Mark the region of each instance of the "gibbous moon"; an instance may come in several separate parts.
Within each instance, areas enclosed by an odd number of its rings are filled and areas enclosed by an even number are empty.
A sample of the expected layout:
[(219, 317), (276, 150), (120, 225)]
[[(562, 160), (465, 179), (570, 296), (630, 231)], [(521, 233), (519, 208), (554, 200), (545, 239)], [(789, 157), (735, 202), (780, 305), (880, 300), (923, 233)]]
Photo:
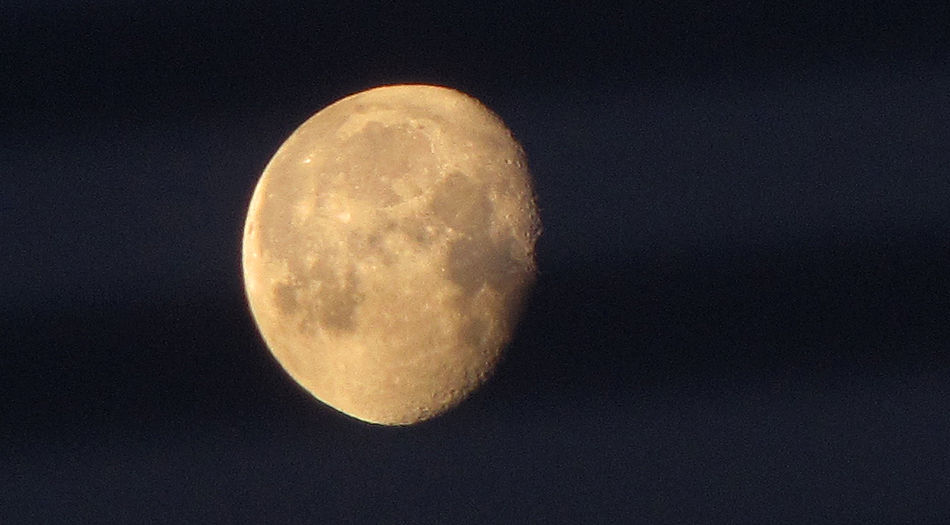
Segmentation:
[(320, 401), (352, 417), (377, 424), (404, 425), (423, 421), (454, 407), (489, 377), (511, 337), (536, 274), (534, 247), (541, 227), (524, 152), (499, 117), (473, 98), (452, 89), (424, 85), (398, 85), (375, 88), (341, 99), (305, 121), (281, 146), (261, 175), (250, 203), (243, 236), (243, 269), (247, 296), (254, 317), (268, 347), (290, 376)]

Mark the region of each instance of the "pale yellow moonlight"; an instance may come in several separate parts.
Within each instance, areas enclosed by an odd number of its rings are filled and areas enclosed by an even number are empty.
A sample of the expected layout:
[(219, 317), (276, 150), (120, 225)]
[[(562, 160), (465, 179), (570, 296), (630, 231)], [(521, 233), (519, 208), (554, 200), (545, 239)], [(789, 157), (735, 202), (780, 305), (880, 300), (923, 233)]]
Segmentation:
[(512, 335), (536, 272), (534, 248), (541, 227), (524, 152), (501, 119), (474, 98), (448, 88), (423, 85), (398, 85), (375, 88), (344, 98), (312, 116), (283, 143), (262, 174), (250, 203), (243, 237), (243, 269), (247, 295), (254, 318), (271, 352), (291, 377), (322, 402), (360, 420), (387, 425), (406, 425), (426, 420), (458, 404), (489, 377)]

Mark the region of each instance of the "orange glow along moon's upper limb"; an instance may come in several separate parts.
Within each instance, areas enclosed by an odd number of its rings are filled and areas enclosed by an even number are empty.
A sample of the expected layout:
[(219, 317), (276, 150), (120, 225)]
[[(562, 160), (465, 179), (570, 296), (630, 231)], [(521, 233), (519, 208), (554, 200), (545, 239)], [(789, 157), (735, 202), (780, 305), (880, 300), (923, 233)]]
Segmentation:
[(274, 357), (297, 382), (323, 402), (353, 417), (380, 424), (410, 424), (427, 419), (456, 405), (489, 376), (511, 336), (535, 273), (534, 246), (541, 227), (523, 151), (499, 118), (473, 98), (448, 88), (417, 85), (379, 87), (339, 100), (307, 120), (281, 146), (264, 171), (251, 200), (244, 232), (243, 261), (246, 292), (257, 324)]

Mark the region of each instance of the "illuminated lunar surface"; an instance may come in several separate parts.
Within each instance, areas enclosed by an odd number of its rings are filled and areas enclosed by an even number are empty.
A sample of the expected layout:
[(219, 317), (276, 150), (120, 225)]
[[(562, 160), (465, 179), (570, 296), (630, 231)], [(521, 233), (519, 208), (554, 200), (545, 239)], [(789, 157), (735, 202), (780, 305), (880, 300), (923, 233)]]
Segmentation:
[(411, 424), (431, 418), (458, 404), (490, 375), (510, 339), (536, 272), (534, 249), (540, 225), (524, 152), (501, 120), (478, 101), (453, 89), (422, 85), (400, 85), (375, 88), (344, 98), (311, 117), (287, 139), (267, 166), (252, 196), (244, 231), (243, 264), (246, 291), (253, 315), (271, 352), (292, 378), (321, 401), (360, 420), (389, 425)]

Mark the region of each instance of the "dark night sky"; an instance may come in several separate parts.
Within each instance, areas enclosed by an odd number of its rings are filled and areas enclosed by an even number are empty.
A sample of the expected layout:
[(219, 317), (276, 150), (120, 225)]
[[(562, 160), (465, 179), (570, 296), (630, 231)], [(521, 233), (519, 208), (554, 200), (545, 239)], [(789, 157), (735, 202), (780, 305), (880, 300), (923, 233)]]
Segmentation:
[[(866, 2), (859, 9), (830, 2), (580, 2), (456, 1), (433, 7), (384, 2), (45, 1), (0, 4), (0, 500), (1, 523), (522, 523), (946, 523), (950, 516), (950, 9), (940, 3)], [(343, 95), (397, 81), (453, 86), (479, 98), (507, 122), (528, 152), (546, 228), (538, 247), (541, 277), (521, 328), (496, 376), (464, 405), (440, 418), (409, 429), (359, 424), (318, 404), (286, 377), (262, 344), (244, 301), (239, 260), (244, 211), (259, 174), (280, 143), (306, 118)]]

